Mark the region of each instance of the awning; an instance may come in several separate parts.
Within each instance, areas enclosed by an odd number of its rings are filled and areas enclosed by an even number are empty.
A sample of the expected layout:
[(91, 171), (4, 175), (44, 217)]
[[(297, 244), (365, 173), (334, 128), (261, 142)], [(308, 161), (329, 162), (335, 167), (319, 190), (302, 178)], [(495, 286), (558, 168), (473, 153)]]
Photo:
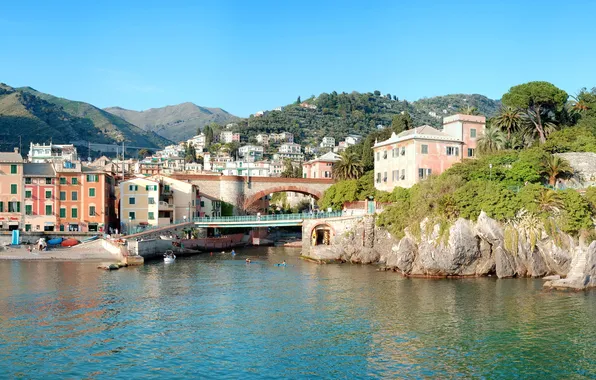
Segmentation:
[(19, 223), (18, 221), (14, 222), (16, 221), (11, 221), (7, 223), (9, 224), (8, 225), (12, 226), (14, 225), (18, 225)]
[(45, 222), (44, 225), (47, 226), (53, 226), (56, 225), (52, 222)]

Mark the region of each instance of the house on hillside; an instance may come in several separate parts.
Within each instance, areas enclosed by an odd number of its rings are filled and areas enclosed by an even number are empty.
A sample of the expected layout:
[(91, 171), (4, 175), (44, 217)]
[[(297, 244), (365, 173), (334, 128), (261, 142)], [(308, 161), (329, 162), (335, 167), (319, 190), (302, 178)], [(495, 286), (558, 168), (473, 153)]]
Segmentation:
[(303, 178), (332, 178), (333, 166), (334, 163), (340, 161), (341, 157), (337, 154), (332, 152), (328, 152), (323, 155), (322, 156), (306, 162), (303, 165)]

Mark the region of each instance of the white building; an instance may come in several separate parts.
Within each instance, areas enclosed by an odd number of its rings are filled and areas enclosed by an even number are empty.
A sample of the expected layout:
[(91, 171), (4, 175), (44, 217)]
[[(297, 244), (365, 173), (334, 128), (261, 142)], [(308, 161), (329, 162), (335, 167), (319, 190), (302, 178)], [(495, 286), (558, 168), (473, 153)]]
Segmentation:
[(294, 141), (294, 137), (292, 133), (286, 132), (283, 132), (279, 133), (271, 133), (269, 136), (269, 142), (284, 142), (293, 143)]
[(30, 149), (28, 155), (28, 161), (34, 163), (48, 163), (62, 161), (77, 161), (78, 159), (77, 148), (72, 144), (53, 144), (51, 143), (47, 145), (43, 144), (36, 144), (30, 143)]
[(268, 145), (269, 143), (269, 135), (267, 134), (258, 134), (256, 137), (257, 142), (260, 144), (264, 145)]
[(264, 150), (263, 146), (253, 145), (246, 145), (238, 148), (238, 153), (239, 157), (243, 158), (244, 161), (251, 162), (259, 161), (263, 158)]
[(240, 142), (240, 133), (235, 133), (231, 131), (222, 131), (220, 134), (220, 141), (221, 143), (225, 143)]
[(287, 158), (296, 161), (302, 161), (304, 158), (304, 156), (301, 152), (301, 145), (294, 143), (284, 143), (279, 147), (279, 151), (274, 156), (274, 160), (282, 160)]
[(359, 143), (362, 139), (363, 138), (361, 135), (351, 134), (345, 138), (345, 141), (346, 147), (355, 145)]
[(327, 136), (325, 137), (323, 137), (321, 144), (320, 142), (320, 147), (323, 148), (331, 148), (335, 147), (335, 138)]

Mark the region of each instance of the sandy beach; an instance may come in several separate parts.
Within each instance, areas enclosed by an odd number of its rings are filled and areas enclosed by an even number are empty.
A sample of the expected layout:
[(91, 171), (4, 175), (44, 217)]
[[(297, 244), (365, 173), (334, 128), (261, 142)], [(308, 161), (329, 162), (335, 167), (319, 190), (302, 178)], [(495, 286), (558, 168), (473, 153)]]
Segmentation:
[(23, 245), (16, 247), (8, 246), (10, 247), (0, 248), (0, 260), (66, 260), (107, 261), (119, 261), (116, 257), (104, 249), (101, 244), (101, 240), (84, 244), (68, 248), (59, 247), (51, 249), (47, 251), (38, 251), (31, 246), (32, 249), (30, 253), (27, 245)]

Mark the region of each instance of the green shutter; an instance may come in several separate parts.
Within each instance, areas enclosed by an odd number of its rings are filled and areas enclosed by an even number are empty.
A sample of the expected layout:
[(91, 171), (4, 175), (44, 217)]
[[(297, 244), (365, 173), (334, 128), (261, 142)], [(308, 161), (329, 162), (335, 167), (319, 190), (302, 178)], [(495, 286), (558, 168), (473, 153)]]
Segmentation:
[(52, 215), (52, 206), (50, 205), (46, 205), (45, 208), (45, 214), (48, 215)]
[(4, 204), (1, 200), (0, 203), (0, 212), (4, 212)]
[(11, 184), (11, 194), (17, 194), (17, 189), (18, 191), (17, 185), (18, 184)]
[(21, 202), (16, 202), (17, 204), (17, 212), (21, 212)]
[(78, 210), (76, 208), (72, 208), (71, 211), (71, 217), (73, 218), (77, 218), (78, 216)]
[(65, 218), (66, 216), (66, 210), (65, 208), (61, 208), (60, 211), (59, 216), (60, 214), (60, 218)]
[(28, 215), (32, 215), (32, 205), (25, 205), (25, 214)]

